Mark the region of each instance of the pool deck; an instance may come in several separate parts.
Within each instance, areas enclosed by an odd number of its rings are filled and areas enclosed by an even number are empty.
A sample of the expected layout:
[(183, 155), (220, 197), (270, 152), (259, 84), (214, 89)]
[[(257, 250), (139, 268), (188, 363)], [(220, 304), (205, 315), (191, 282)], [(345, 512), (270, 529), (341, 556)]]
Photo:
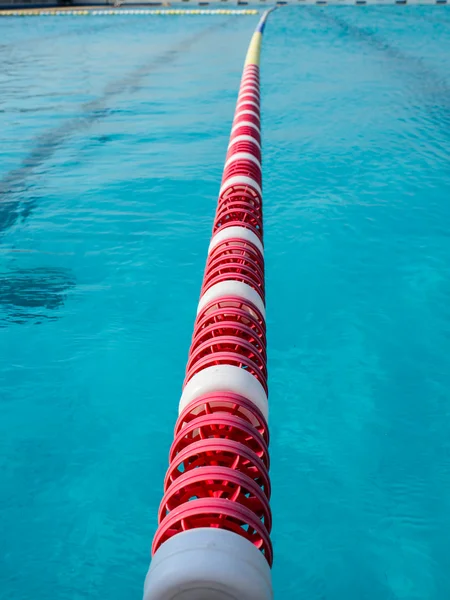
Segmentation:
[(172, 6), (169, 2), (143, 1), (136, 3), (124, 1), (115, 7), (113, 0), (106, 0), (97, 4), (90, 4), (81, 0), (76, 5), (60, 6), (51, 0), (26, 6), (18, 0), (0, 0), (0, 17), (4, 16), (73, 15), (81, 16), (105, 14), (105, 15), (132, 14), (168, 15), (192, 15), (219, 14), (254, 15), (258, 13), (257, 9), (271, 5), (298, 5), (408, 5), (448, 5), (450, 0), (279, 0), (275, 2), (267, 2), (263, 0), (182, 0), (182, 3), (177, 2)]
[[(163, 16), (198, 15), (234, 15), (238, 16), (251, 15), (256, 15), (260, 12), (254, 8), (249, 9), (231, 8), (223, 8), (205, 9), (203, 8), (193, 9), (172, 8), (169, 6), (150, 4), (145, 6), (141, 5), (122, 5), (118, 6), (109, 5), (71, 6), (52, 6), (25, 8), (12, 8), (0, 7), (0, 17), (29, 16), (82, 16), (121, 15), (159, 15)], [(201, 2), (195, 3), (193, 1), (192, 5), (202, 7), (207, 6), (207, 4)]]

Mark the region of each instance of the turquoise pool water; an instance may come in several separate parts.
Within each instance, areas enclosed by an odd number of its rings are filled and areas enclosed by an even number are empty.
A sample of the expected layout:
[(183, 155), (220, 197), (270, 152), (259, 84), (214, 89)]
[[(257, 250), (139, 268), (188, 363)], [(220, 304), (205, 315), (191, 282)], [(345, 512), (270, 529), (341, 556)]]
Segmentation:
[[(159, 503), (222, 168), (244, 55), (257, 17), (122, 17), (2, 19), (0, 25), (0, 582), (1, 600), (140, 598)], [(275, 565), (275, 598), (294, 600), (442, 600), (450, 596), (449, 552), (450, 524), (450, 12), (444, 7), (303, 8), (278, 10), (270, 18), (265, 34), (262, 64), (266, 247)]]

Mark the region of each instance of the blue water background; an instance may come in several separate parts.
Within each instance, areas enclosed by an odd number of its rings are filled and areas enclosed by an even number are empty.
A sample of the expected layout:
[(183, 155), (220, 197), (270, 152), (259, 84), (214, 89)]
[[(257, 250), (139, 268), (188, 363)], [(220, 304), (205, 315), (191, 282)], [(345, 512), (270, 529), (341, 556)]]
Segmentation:
[[(140, 598), (163, 481), (243, 58), (257, 17), (122, 17), (9, 18), (0, 20), (0, 597), (4, 600), (108, 598)], [(269, 349), (275, 598), (294, 600), (445, 600), (450, 595), (450, 12), (444, 7), (285, 8), (273, 14), (265, 31), (262, 78), (264, 141), (265, 225)]]

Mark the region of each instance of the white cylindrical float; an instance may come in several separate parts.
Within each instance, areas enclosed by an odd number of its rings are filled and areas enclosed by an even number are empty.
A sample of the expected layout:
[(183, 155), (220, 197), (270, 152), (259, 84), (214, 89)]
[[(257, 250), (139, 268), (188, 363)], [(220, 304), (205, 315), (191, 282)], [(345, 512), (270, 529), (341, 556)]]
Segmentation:
[(153, 558), (144, 586), (144, 600), (272, 600), (271, 570), (264, 557), (254, 545), (235, 533), (220, 529), (200, 528), (187, 531), (174, 536), (162, 545)]

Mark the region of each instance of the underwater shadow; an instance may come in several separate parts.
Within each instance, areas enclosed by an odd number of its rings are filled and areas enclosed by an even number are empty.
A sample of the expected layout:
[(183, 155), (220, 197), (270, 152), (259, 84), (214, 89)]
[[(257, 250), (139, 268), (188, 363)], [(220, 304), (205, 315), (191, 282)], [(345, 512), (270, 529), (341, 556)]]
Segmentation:
[(50, 320), (57, 320), (57, 315), (51, 313), (63, 305), (68, 293), (75, 287), (76, 283), (75, 277), (69, 269), (38, 267), (29, 269), (21, 269), (0, 273), (0, 328), (12, 323), (21, 324), (32, 321), (37, 324)]

